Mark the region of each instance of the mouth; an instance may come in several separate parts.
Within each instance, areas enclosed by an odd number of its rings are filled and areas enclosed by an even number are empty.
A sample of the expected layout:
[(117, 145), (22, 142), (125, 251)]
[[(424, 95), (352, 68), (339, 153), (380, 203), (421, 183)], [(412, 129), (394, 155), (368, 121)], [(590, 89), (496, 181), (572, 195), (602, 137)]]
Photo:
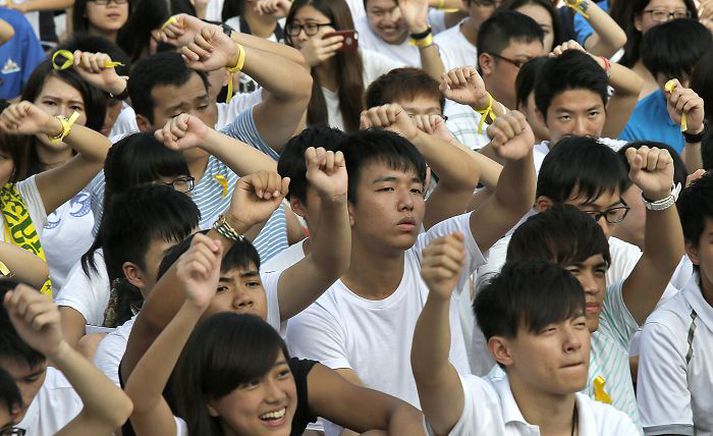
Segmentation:
[(287, 408), (283, 406), (281, 409), (269, 412), (259, 416), (260, 420), (266, 425), (270, 427), (278, 427), (284, 425), (286, 420), (286, 416)]
[(397, 227), (402, 230), (405, 231), (413, 231), (416, 227), (416, 222), (414, 218), (412, 217), (406, 217), (404, 218), (398, 222)]
[(575, 368), (580, 367), (584, 365), (584, 362), (582, 361), (578, 361), (580, 362), (576, 362), (563, 365), (561, 368), (567, 369), (570, 368)]
[(586, 315), (587, 314), (598, 314), (600, 311), (601, 305), (598, 303), (586, 303), (585, 308)]

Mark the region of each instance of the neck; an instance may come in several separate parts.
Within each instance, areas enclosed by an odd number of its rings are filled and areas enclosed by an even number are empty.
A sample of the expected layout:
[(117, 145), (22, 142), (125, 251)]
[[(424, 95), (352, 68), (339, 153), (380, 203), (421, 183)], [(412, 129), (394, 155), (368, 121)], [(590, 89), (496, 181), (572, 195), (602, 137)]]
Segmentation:
[(713, 284), (709, 279), (708, 281), (701, 271), (699, 274), (700, 279), (699, 280), (699, 286), (701, 290), (703, 296), (706, 301), (709, 305), (713, 307)]
[(473, 45), (477, 45), (477, 36), (479, 29), (479, 25), (476, 25), (476, 21), (469, 17), (466, 21), (461, 24), (460, 29), (461, 32), (468, 41)]
[(513, 396), (524, 418), (529, 424), (539, 426), (541, 435), (571, 435), (573, 427), (577, 425), (573, 421), (576, 398), (575, 393), (565, 394), (556, 394), (539, 391), (527, 385), (514, 374), (509, 373), (508, 378)]
[(272, 35), (276, 26), (277, 20), (271, 15), (259, 15), (253, 8), (248, 6), (243, 12), (243, 17), (248, 24), (252, 35), (265, 39)]
[(61, 149), (53, 149), (38, 143), (36, 146), (37, 153), (42, 171), (43, 171), (58, 167), (62, 165), (72, 158), (72, 149), (68, 147)]
[(118, 36), (118, 31), (115, 31), (111, 30), (111, 31), (99, 29), (94, 27), (90, 27), (89, 30), (89, 34), (103, 37), (113, 42), (116, 42), (117, 34)]
[(196, 183), (201, 179), (204, 174), (207, 167), (208, 161), (208, 155), (191, 161), (187, 161), (188, 168), (191, 175), (195, 179)]
[(380, 300), (388, 297), (396, 290), (402, 279), (404, 271), (404, 253), (401, 249), (388, 254), (367, 248), (353, 237), (352, 244), (351, 264), (348, 270), (341, 278), (345, 285), (353, 292), (363, 298), (374, 300)]

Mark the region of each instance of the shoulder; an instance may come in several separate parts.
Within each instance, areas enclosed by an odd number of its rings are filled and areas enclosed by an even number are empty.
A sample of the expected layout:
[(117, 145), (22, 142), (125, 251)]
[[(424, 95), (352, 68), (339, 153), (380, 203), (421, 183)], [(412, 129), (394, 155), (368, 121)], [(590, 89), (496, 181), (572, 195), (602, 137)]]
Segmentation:
[(595, 401), (583, 394), (577, 392), (577, 406), (579, 414), (579, 423), (581, 430), (587, 434), (610, 435), (614, 434), (621, 435), (636, 435), (640, 434), (630, 417), (623, 412), (610, 405)]

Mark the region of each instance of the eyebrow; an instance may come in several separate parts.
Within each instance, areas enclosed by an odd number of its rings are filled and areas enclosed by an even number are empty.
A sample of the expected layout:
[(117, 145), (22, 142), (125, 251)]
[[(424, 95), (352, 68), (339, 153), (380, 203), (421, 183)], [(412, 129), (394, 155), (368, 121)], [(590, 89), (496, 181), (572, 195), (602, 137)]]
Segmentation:
[[(240, 272), (238, 277), (243, 278), (247, 278), (259, 276), (259, 272), (256, 270), (248, 270), (250, 271)], [(232, 280), (227, 276), (220, 276), (219, 278), (219, 282), (229, 282)]]
[[(54, 100), (60, 100), (58, 101), (64, 100), (60, 97), (59, 97), (51, 95), (45, 95), (42, 97), (47, 99)], [(69, 103), (75, 103), (83, 105), (84, 104), (83, 100), (69, 100)]]
[[(395, 176), (384, 176), (376, 178), (372, 182), (372, 184), (374, 184), (382, 182), (398, 182), (398, 178)], [(411, 178), (411, 182), (414, 183), (422, 183), (422, 182), (419, 178), (415, 176)]]

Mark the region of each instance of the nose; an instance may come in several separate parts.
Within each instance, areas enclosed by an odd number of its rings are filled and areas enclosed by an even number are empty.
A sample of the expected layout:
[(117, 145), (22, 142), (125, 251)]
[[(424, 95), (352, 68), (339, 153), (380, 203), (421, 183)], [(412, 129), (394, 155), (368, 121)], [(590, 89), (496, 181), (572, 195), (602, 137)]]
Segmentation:
[(567, 326), (563, 331), (563, 348), (565, 352), (570, 353), (577, 351), (582, 348), (583, 344), (579, 334), (576, 332), (572, 326)]
[(246, 293), (239, 290), (234, 291), (235, 295), (233, 301), (233, 305), (235, 309), (242, 313), (251, 310), (254, 306), (254, 302), (252, 298)]
[(579, 117), (575, 119), (575, 128), (573, 132), (573, 134), (577, 135), (578, 136), (586, 136), (590, 134), (587, 121), (582, 117)]
[(409, 190), (405, 189), (403, 190), (399, 190), (398, 206), (399, 210), (413, 210), (414, 206), (414, 199), (412, 194)]
[(597, 224), (599, 225), (607, 239), (610, 237), (611, 233), (610, 225), (606, 220), (604, 216), (603, 216), (598, 219)]
[(277, 380), (271, 377), (268, 377), (269, 380), (267, 381), (266, 386), (265, 401), (269, 403), (277, 403), (281, 402), (286, 398), (287, 394), (282, 388)]
[(598, 282), (591, 271), (587, 271), (580, 273), (577, 277), (583, 289), (587, 295), (595, 295), (599, 293), (599, 287)]

